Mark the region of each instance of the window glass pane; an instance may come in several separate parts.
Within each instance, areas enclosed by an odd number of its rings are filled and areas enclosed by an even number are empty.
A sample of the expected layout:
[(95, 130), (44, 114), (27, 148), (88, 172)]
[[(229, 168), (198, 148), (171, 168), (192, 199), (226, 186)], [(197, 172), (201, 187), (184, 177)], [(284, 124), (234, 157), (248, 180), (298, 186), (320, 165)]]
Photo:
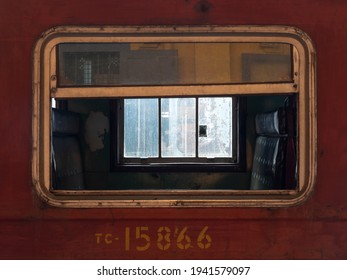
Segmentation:
[(168, 43), (102, 43), (98, 44), (74, 43), (59, 45), (59, 77), (58, 81), (60, 86), (115, 85), (186, 85), (209, 84), (254, 83), (265, 82), (289, 82), (293, 80), (292, 69), (292, 48), (289, 44), (277, 43), (229, 43), (225, 42), (213, 43), (206, 42)]
[(153, 157), (158, 157), (158, 99), (124, 99), (124, 157), (138, 157), (142, 158)]
[(232, 98), (228, 97), (223, 98), (199, 98), (199, 115), (198, 126), (199, 128), (198, 137), (199, 157), (206, 157), (210, 158), (219, 157), (232, 157)]
[(195, 98), (163, 98), (161, 101), (161, 139), (162, 157), (195, 157), (196, 141), (195, 133), (196, 129), (196, 105)]

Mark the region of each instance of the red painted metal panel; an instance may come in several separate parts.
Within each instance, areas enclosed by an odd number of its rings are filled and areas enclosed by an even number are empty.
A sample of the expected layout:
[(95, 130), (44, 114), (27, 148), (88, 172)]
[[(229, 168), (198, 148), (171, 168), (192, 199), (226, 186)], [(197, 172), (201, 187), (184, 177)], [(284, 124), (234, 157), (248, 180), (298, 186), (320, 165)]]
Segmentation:
[[(230, 220), (188, 220), (184, 221), (176, 220), (131, 220), (127, 221), (121, 220), (111, 221), (89, 220), (85, 223), (73, 221), (54, 221), (50, 220), (40, 221), (10, 221), (2, 222), (0, 233), (1, 240), (6, 240), (6, 244), (2, 244), (2, 248), (9, 248), (2, 251), (1, 258), (56, 259), (294, 259), (325, 259), (346, 258), (346, 252), (347, 248), (345, 230), (347, 225), (345, 221), (285, 220), (254, 220), (250, 221)], [(167, 239), (160, 239), (161, 234), (165, 235), (169, 232)]]
[[(140, 0), (114, 1), (88, 1), (0, 0), (0, 93), (1, 99), (0, 122), (0, 230), (0, 258), (56, 259), (89, 258), (159, 259), (234, 258), (240, 259), (331, 258), (347, 258), (347, 252), (347, 191), (345, 178), (347, 167), (347, 98), (346, 89), (347, 41), (347, 5), (346, 1), (286, 0), (282, 1), (270, 0), (259, 1), (255, 0), (206, 0), (144, 1)], [(317, 69), (318, 167), (317, 182), (313, 196), (301, 206), (277, 209), (249, 208), (205, 209), (57, 209), (48, 206), (37, 198), (31, 182), (31, 124), (32, 92), (31, 87), (32, 65), (32, 49), (40, 34), (51, 27), (61, 25), (162, 25), (189, 25), (212, 24), (221, 25), (248, 24), (276, 24), (296, 26), (308, 33), (316, 45), (318, 65)], [(158, 231), (162, 226), (170, 230), (170, 248), (162, 251), (158, 246)], [(197, 240), (204, 227), (211, 238), (211, 246), (205, 250), (199, 247)], [(183, 241), (189, 235), (192, 244), (185, 250), (178, 247), (177, 240), (184, 228)], [(151, 245), (147, 248), (146, 238), (148, 234)]]

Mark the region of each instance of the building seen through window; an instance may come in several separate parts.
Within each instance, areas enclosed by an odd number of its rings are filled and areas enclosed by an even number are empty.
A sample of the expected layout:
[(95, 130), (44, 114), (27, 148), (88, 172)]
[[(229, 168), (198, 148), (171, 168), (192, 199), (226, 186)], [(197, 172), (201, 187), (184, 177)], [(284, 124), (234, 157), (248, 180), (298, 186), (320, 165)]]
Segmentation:
[(232, 123), (233, 107), (231, 97), (211, 97), (209, 98), (169, 98), (137, 99), (124, 99), (124, 158), (146, 158), (150, 159), (171, 158), (183, 158), (187, 159), (210, 158), (233, 158), (232, 139), (233, 135), (232, 131), (233, 127)]

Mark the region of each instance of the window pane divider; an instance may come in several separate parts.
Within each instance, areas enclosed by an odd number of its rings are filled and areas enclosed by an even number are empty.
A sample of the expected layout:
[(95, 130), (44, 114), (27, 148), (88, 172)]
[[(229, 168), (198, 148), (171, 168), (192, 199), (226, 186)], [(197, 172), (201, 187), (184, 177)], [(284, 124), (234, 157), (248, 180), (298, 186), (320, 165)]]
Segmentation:
[(276, 94), (297, 93), (299, 86), (295, 83), (263, 83), (265, 84), (220, 85), (180, 86), (133, 86), (121, 87), (117, 86), (109, 87), (68, 87), (53, 89), (51, 91), (51, 98), (72, 98), (76, 97), (81, 98), (94, 98), (99, 97), (110, 98), (141, 97), (173, 97), (196, 96), (208, 95), (211, 96), (221, 96), (243, 94), (241, 95), (252, 94), (268, 94), (266, 93)]
[(158, 151), (159, 159), (163, 158), (162, 157), (162, 118), (162, 103), (161, 105), (162, 100), (161, 99), (163, 98), (158, 98)]
[(199, 99), (197, 96), (195, 99), (195, 133), (195, 158), (199, 158)]

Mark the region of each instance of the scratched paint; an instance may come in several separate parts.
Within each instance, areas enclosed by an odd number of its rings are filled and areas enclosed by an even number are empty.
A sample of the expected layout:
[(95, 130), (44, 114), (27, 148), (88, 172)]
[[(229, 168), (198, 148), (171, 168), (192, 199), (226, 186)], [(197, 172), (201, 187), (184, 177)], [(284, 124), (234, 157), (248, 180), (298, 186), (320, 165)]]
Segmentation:
[[(159, 250), (164, 251), (168, 250), (171, 248), (176, 247), (181, 250), (187, 250), (191, 248), (206, 249), (211, 248), (212, 240), (211, 236), (208, 232), (208, 226), (203, 227), (197, 236), (193, 236), (191, 235), (187, 226), (181, 228), (177, 227), (159, 226), (154, 234), (150, 230), (150, 226), (137, 226), (133, 228), (129, 227), (125, 227), (122, 232), (117, 234), (108, 232), (104, 233), (101, 232), (95, 233), (95, 241), (98, 246), (115, 244), (119, 249), (127, 251), (133, 250), (140, 251), (145, 251), (153, 247)], [(135, 231), (135, 236), (131, 233)]]

